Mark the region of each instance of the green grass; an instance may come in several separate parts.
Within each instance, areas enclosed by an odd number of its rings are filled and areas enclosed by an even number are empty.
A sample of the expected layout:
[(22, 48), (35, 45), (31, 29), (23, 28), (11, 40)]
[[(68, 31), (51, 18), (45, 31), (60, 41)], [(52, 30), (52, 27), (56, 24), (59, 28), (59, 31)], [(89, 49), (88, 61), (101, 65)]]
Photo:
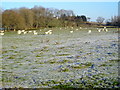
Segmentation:
[(120, 62), (120, 59), (116, 59), (114, 60), (109, 60), (109, 62)]
[(71, 66), (72, 68), (77, 69), (82, 69), (90, 67), (92, 64), (91, 62), (85, 62), (87, 63), (78, 64), (80, 65), (75, 65)]
[(71, 54), (69, 54), (59, 54), (56, 56), (67, 56)]
[(58, 89), (59, 87), (59, 89), (62, 88), (76, 88), (74, 86), (68, 85), (59, 85), (51, 87), (54, 88)]
[[(59, 79), (65, 81), (63, 73), (64, 74), (68, 74), (68, 80), (72, 78), (76, 74), (72, 71), (76, 72), (77, 71), (81, 73), (82, 69), (86, 69), (90, 67), (93, 63), (92, 59), (99, 57), (105, 57), (105, 61), (106, 59), (105, 54), (104, 52), (97, 54), (94, 50), (97, 44), (103, 45), (101, 44), (103, 43), (98, 43), (99, 41), (94, 45), (91, 40), (96, 39), (95, 43), (98, 39), (100, 40), (104, 40), (107, 44), (108, 42), (106, 41), (112, 41), (115, 40), (113, 31), (116, 31), (116, 29), (110, 28), (108, 33), (102, 32), (98, 33), (95, 28), (90, 27), (89, 29), (93, 30), (91, 34), (88, 34), (88, 29), (84, 29), (76, 31), (77, 27), (76, 27), (72, 30), (75, 31), (71, 34), (70, 32), (71, 28), (65, 29), (63, 27), (61, 31), (59, 28), (48, 28), (45, 30), (42, 29), (42, 32), (38, 31), (39, 35), (34, 35), (31, 33), (27, 33), (26, 35), (22, 34), (23, 35), (18, 35), (17, 32), (5, 32), (5, 34), (2, 38), (3, 42), (2, 43), (2, 49), (1, 51), (3, 60), (2, 61), (2, 66), (5, 71), (3, 71), (4, 75), (3, 80), (4, 86), (9, 86), (13, 87), (15, 86), (11, 84), (17, 84), (11, 80), (16, 80), (19, 84), (25, 81), (24, 86), (28, 85), (33, 88), (36, 84), (31, 83), (31, 85), (28, 84), (30, 80), (24, 77), (25, 78), (21, 77), (26, 74), (30, 79), (33, 77), (37, 78), (41, 77), (40, 81), (41, 80), (51, 79), (52, 77), (53, 81), (47, 83), (46, 81), (45, 85), (47, 86), (55, 88), (73, 88), (76, 86), (72, 86), (73, 82), (77, 85), (79, 85), (76, 87), (84, 87), (86, 86), (79, 81), (80, 80), (77, 81), (69, 82), (69, 84), (62, 83), (61, 85), (59, 81), (56, 81)], [(95, 85), (100, 87), (99, 84), (103, 82), (100, 80), (94, 83), (90, 82), (90, 78), (85, 77), (83, 79), (88, 81), (86, 87), (91, 88), (95, 86)], [(100, 65), (104, 67), (112, 66), (116, 66), (112, 63), (118, 63), (120, 60), (115, 60), (110, 60)], [(98, 75), (94, 76), (94, 74), (92, 80), (96, 80), (98, 79), (107, 76), (105, 75)], [(53, 34), (51, 35), (44, 35), (45, 31), (50, 30), (48, 29), (53, 29)], [(10, 75), (8, 71), (12, 73), (16, 73), (20, 78), (14, 79), (13, 77), (17, 75)], [(113, 52), (113, 55), (106, 56), (109, 58), (118, 56), (117, 55), (117, 54)], [(63, 67), (54, 70), (52, 70), (58, 66), (58, 65), (62, 65)], [(84, 61), (83, 57), (87, 57), (87, 60), (85, 60), (86, 63), (83, 63)], [(38, 73), (43, 74), (40, 72), (44, 72), (44, 75), (37, 75), (36, 73)], [(45, 86), (41, 84), (37, 84), (36, 87), (43, 86)], [(54, 77), (56, 73), (61, 73), (57, 76), (59, 77)], [(115, 80), (113, 85), (117, 86), (117, 82)], [(74, 65), (76, 62), (77, 62), (81, 63), (83, 64)], [(107, 38), (103, 39), (102, 36), (104, 36), (105, 34)], [(66, 67), (69, 63), (72, 67)], [(116, 48), (104, 48), (107, 49), (112, 49), (114, 50)], [(89, 44), (85, 44), (85, 42), (90, 42)], [(97, 69), (100, 64), (98, 65), (95, 66)], [(117, 75), (115, 71), (113, 76)], [(114, 37), (109, 37), (109, 35), (111, 35)], [(109, 47), (110, 45), (106, 46), (104, 47)], [(100, 52), (103, 49), (99, 49)], [(10, 80), (7, 81), (8, 77)], [(43, 76), (46, 78), (44, 79)], [(39, 69), (39, 70), (36, 69), (40, 68)], [(48, 75), (51, 74), (51, 76)], [(57, 84), (57, 86), (54, 85)]]
[(36, 55), (36, 57), (42, 57), (40, 55)]
[(15, 56), (11, 56), (9, 57), (7, 58), (9, 59), (15, 59)]
[(70, 70), (67, 68), (63, 68), (58, 71), (60, 72), (68, 72)]
[(100, 65), (99, 66), (99, 67), (104, 66), (104, 67), (109, 65), (105, 64), (102, 64)]

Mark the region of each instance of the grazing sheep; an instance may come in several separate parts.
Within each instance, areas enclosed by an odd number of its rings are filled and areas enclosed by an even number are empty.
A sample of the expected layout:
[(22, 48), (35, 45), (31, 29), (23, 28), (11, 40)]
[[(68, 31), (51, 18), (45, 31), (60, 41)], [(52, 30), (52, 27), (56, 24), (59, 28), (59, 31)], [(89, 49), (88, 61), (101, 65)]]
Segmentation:
[(52, 32), (49, 32), (49, 34), (52, 34)]
[(106, 29), (106, 27), (103, 28)]
[(90, 30), (88, 31), (89, 35), (92, 31)]
[(36, 32), (34, 29), (33, 33)]
[(23, 32), (25, 32), (25, 30), (20, 31)]
[(37, 35), (39, 34), (35, 31), (33, 31), (34, 36), (35, 35)]
[(108, 29), (105, 29), (106, 32), (108, 32)]
[(50, 31), (45, 32), (45, 34), (52, 34), (52, 30), (48, 30)]
[(76, 31), (78, 30), (77, 28)]
[(3, 31), (2, 33), (0, 33), (0, 35), (2, 35), (3, 37), (4, 33)]
[(50, 32), (45, 32), (45, 34), (48, 34)]
[(36, 33), (35, 31), (34, 35), (38, 35), (37, 31)]
[(73, 31), (70, 31), (70, 33), (73, 33)]
[(106, 27), (105, 28), (104, 26), (103, 31), (106, 31)]
[(28, 31), (31, 33), (33, 31)]
[(17, 33), (20, 35), (22, 33), (21, 29), (20, 31), (19, 29)]
[(28, 32), (26, 31), (22, 33), (26, 34)]
[(79, 28), (82, 29), (82, 27)]
[(101, 32), (101, 29), (98, 29), (98, 32)]

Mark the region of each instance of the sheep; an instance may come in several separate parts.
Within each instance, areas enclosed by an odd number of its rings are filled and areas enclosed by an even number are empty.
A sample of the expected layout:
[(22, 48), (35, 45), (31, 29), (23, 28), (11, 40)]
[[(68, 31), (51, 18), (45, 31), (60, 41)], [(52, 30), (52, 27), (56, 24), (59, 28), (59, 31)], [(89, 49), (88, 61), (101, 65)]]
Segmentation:
[(17, 33), (20, 35), (22, 33), (21, 29), (20, 31), (19, 29)]
[(3, 37), (4, 33), (3, 31), (2, 33), (0, 33), (0, 35), (2, 35)]
[(52, 30), (48, 30), (50, 31), (45, 32), (45, 34), (52, 34)]
[(82, 27), (79, 28), (82, 29)]
[(45, 34), (49, 34), (49, 32), (45, 32)]
[(101, 29), (98, 29), (98, 32), (101, 32)]
[(33, 31), (34, 36), (35, 35), (37, 35), (39, 34), (35, 31)]
[(102, 29), (103, 32), (105, 29)]
[(52, 34), (52, 32), (49, 32), (49, 34)]
[(90, 30), (88, 31), (89, 35), (92, 31)]
[(104, 27), (103, 30), (104, 32), (106, 29), (106, 27)]
[(73, 29), (73, 27), (70, 28)]
[(33, 31), (28, 31), (31, 33)]
[(33, 33), (37, 32), (35, 31), (34, 29)]
[(78, 30), (77, 28), (76, 31)]
[(106, 27), (103, 28), (106, 29)]
[(70, 33), (73, 33), (73, 31), (70, 31)]
[(28, 32), (26, 31), (22, 33), (26, 34)]
[(105, 29), (106, 32), (108, 32), (108, 29)]
[(25, 30), (20, 31), (23, 32), (25, 32)]
[(34, 32), (34, 35), (38, 35), (38, 33), (36, 32)]

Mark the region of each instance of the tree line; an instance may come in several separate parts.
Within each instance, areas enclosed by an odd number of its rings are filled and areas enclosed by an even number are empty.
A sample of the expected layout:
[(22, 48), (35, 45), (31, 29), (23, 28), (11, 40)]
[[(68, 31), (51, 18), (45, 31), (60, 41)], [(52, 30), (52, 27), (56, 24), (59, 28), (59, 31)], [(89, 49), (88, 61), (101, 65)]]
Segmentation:
[(115, 16), (111, 17), (111, 19), (109, 19), (106, 21), (106, 25), (109, 26), (115, 26), (120, 27), (120, 16)]
[(82, 23), (86, 22), (87, 20), (86, 16), (83, 15), (79, 16), (75, 16), (74, 12), (71, 10), (67, 10), (61, 9), (61, 10), (53, 8), (45, 8), (41, 6), (33, 6), (35, 7), (28, 9), (30, 8), (23, 7), (16, 9), (11, 9), (2, 11), (2, 13), (1, 12), (0, 14), (2, 14), (2, 26), (4, 28), (10, 30), (17, 29), (15, 30), (22, 29), (35, 29), (43, 27), (57, 27), (74, 26), (78, 26)]

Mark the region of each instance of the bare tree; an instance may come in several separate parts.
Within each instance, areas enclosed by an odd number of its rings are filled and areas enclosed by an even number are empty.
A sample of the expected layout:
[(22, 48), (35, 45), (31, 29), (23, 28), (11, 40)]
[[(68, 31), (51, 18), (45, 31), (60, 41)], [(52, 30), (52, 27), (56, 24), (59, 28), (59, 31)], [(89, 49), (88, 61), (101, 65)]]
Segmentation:
[(102, 17), (97, 17), (96, 22), (97, 20), (97, 24), (98, 22), (100, 26), (101, 25), (105, 19)]
[(35, 6), (31, 9), (34, 13), (34, 27), (38, 28), (39, 26), (40, 28), (41, 24), (45, 24), (45, 19), (44, 18), (46, 15), (46, 9), (44, 7), (40, 6)]
[(111, 24), (114, 26), (119, 26), (120, 28), (120, 16), (115, 16), (111, 18)]

